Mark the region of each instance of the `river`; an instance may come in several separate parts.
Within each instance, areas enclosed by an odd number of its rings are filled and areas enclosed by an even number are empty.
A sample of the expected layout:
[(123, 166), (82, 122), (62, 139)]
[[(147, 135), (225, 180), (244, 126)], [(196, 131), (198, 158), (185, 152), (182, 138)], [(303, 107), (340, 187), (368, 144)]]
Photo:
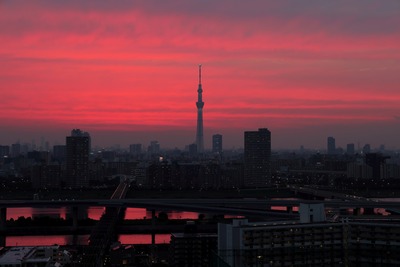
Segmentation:
[[(56, 244), (63, 245), (86, 245), (89, 237), (89, 235), (80, 235), (76, 236), (70, 235), (51, 235), (47, 236), (6, 236), (6, 246), (40, 246)], [(24, 208), (11, 208), (7, 209), (7, 220), (11, 219), (16, 220), (20, 217), (33, 218), (40, 216), (48, 216), (54, 218), (61, 218), (66, 219), (69, 215), (69, 210), (66, 208), (34, 208), (26, 207)], [(123, 244), (151, 244), (151, 234), (121, 234), (119, 237), (119, 241)], [(127, 208), (126, 210), (124, 219), (129, 220), (152, 218), (151, 211), (141, 208)], [(91, 207), (79, 211), (79, 216), (85, 218), (99, 220), (105, 209), (104, 207)], [(169, 219), (184, 219), (193, 220), (198, 219), (199, 213), (193, 212), (169, 211), (167, 214)], [(170, 239), (170, 234), (156, 234), (155, 238), (156, 244), (169, 243)], [(156, 215), (160, 214), (156, 211)]]

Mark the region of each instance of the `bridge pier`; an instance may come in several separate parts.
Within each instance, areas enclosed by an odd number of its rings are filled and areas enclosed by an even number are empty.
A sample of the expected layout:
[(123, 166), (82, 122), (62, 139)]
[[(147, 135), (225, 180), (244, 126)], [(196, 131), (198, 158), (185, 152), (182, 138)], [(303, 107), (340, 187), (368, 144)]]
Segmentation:
[(287, 206), (286, 209), (288, 213), (292, 214), (293, 212), (293, 206)]
[(375, 208), (364, 208), (364, 214), (367, 215), (374, 215), (375, 214), (374, 209)]
[(0, 232), (2, 232), (6, 231), (7, 215), (7, 209), (6, 207), (2, 207), (1, 209), (0, 207)]
[(156, 220), (155, 209), (152, 209), (152, 223), (151, 240), (151, 257), (154, 258), (155, 256), (155, 232)]
[(72, 227), (73, 231), (76, 231), (78, 228), (78, 206), (73, 206), (72, 209)]
[(353, 211), (353, 215), (357, 215), (355, 216), (361, 215), (361, 208), (354, 208)]

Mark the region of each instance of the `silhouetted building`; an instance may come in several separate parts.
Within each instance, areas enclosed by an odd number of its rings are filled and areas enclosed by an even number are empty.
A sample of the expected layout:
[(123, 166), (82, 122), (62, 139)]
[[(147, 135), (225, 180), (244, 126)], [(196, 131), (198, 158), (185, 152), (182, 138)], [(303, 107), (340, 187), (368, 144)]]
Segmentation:
[(351, 144), (347, 144), (347, 146), (346, 153), (350, 155), (356, 154), (355, 153), (355, 146), (352, 142)]
[(33, 165), (31, 168), (31, 177), (32, 187), (37, 189), (44, 188), (59, 188), (60, 186), (61, 174), (61, 165), (57, 164), (49, 164), (51, 165), (43, 164), (36, 164), (38, 165)]
[(371, 152), (371, 149), (370, 144), (365, 144), (363, 148), (363, 154), (366, 154)]
[(114, 151), (108, 151), (104, 150), (106, 151), (101, 151), (101, 157), (104, 161), (111, 162), (115, 161), (116, 157), (116, 152)]
[(377, 153), (367, 153), (365, 157), (365, 163), (372, 168), (372, 178), (377, 179), (381, 178), (381, 169), (382, 169), (386, 159), (389, 158)]
[(327, 154), (331, 155), (336, 154), (336, 149), (335, 138), (331, 137), (328, 137), (327, 140)]
[(372, 167), (362, 162), (351, 162), (347, 164), (347, 176), (348, 178), (352, 178), (371, 179), (372, 177)]
[(152, 141), (151, 140), (150, 145), (148, 148), (148, 152), (151, 154), (156, 154), (160, 152), (160, 145), (158, 141)]
[(89, 165), (90, 143), (90, 136), (87, 132), (83, 132), (79, 129), (75, 129), (71, 131), (71, 136), (66, 137), (66, 151), (67, 155), (66, 170), (66, 185), (69, 187), (89, 187)]
[(11, 147), (7, 146), (0, 145), (0, 157), (6, 157), (10, 156), (10, 148)]
[(129, 147), (130, 154), (133, 155), (140, 155), (142, 152), (142, 145), (140, 144), (131, 144)]
[(50, 153), (47, 151), (38, 151), (34, 150), (27, 153), (27, 158), (30, 159), (36, 163), (49, 163), (50, 159)]
[(60, 162), (64, 162), (66, 159), (66, 146), (64, 145), (54, 145), (53, 148), (53, 156), (54, 160)]
[(204, 152), (204, 147), (203, 126), (203, 111), (204, 103), (202, 100), (202, 95), (203, 89), (202, 91), (201, 76), (201, 65), (199, 65), (199, 83), (197, 93), (198, 91), (198, 101), (196, 102), (197, 110), (198, 110), (197, 115), (197, 125), (196, 138), (197, 150), (200, 154)]
[(248, 131), (244, 133), (244, 161), (245, 165), (244, 182), (246, 187), (250, 187), (265, 186), (269, 181), (271, 177), (271, 132), (267, 128), (263, 128), (256, 131)]
[(191, 144), (188, 146), (189, 154), (189, 155), (193, 157), (194, 156), (196, 155), (198, 151), (197, 150), (197, 144)]
[(172, 165), (167, 162), (158, 162), (150, 165), (147, 170), (147, 177), (148, 187), (151, 188), (155, 189), (162, 188), (171, 188), (172, 182), (172, 175), (173, 177), (172, 169)]
[(14, 144), (12, 144), (11, 147), (11, 157), (14, 157), (12, 158), (18, 157), (21, 153), (21, 145), (18, 143)]
[(212, 152), (215, 153), (221, 154), (222, 152), (222, 135), (220, 134), (214, 134), (212, 138)]
[(396, 164), (384, 164), (382, 167), (382, 171), (381, 175), (383, 179), (396, 179), (400, 178), (400, 166)]
[(190, 226), (195, 227), (194, 223), (193, 225), (187, 225), (184, 233), (172, 233), (170, 242), (171, 258), (170, 262), (171, 266), (181, 266), (202, 267), (206, 267), (211, 266), (211, 255), (216, 251), (218, 238), (217, 234), (203, 233), (198, 233), (197, 230), (186, 230)]
[(230, 224), (218, 224), (218, 254), (219, 264), (214, 266), (322, 266), (400, 266), (400, 244), (397, 239), (400, 232), (400, 224), (375, 220), (358, 222), (350, 220), (336, 221), (310, 221), (305, 223), (300, 221), (274, 221), (250, 222), (246, 219), (235, 220)]

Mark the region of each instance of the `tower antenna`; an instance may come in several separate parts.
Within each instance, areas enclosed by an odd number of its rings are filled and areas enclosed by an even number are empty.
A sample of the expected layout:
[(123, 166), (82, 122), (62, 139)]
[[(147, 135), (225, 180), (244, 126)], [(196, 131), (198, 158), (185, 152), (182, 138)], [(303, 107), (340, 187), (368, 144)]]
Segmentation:
[(201, 84), (201, 66), (203, 65), (199, 64), (199, 84)]

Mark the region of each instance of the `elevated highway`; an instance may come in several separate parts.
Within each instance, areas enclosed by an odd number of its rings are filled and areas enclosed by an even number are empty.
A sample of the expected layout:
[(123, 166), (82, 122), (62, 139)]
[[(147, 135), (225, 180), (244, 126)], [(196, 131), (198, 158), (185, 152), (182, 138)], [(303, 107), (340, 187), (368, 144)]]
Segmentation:
[(400, 208), (400, 202), (392, 201), (353, 200), (280, 200), (258, 199), (111, 199), (107, 200), (101, 199), (90, 199), (88, 200), (62, 200), (58, 201), (42, 200), (4, 200), (0, 201), (0, 209), (18, 207), (47, 207), (51, 208), (58, 207), (89, 206), (114, 207), (131, 207), (164, 210), (202, 211), (219, 212), (223, 211), (228, 214), (227, 210), (232, 211), (239, 210), (241, 212), (248, 210), (250, 215), (253, 212), (247, 209), (267, 211), (268, 207), (274, 206), (295, 207), (300, 205), (300, 203), (324, 203), (326, 207), (339, 208), (383, 208), (392, 209)]

